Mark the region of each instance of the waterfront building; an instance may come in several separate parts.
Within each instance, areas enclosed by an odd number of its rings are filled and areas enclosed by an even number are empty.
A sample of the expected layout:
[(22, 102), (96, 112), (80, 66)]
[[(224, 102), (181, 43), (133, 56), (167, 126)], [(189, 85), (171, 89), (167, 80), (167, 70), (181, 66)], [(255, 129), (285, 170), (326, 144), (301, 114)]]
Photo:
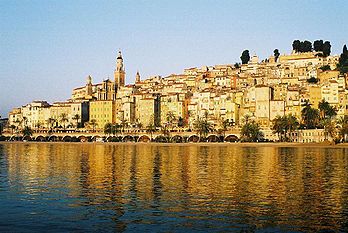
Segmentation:
[(113, 124), (116, 123), (116, 113), (115, 108), (116, 110), (116, 105), (115, 101), (111, 100), (98, 100), (94, 101), (89, 102), (89, 122), (94, 122), (91, 124), (95, 124), (92, 126), (95, 128), (103, 129), (106, 123), (111, 123)]
[[(291, 114), (301, 121), (301, 111), (308, 100), (312, 107), (317, 108), (320, 101), (325, 100), (337, 109), (338, 118), (348, 114), (348, 105), (347, 74), (343, 75), (335, 70), (325, 70), (329, 67), (335, 69), (338, 61), (338, 56), (319, 57), (316, 52), (304, 53), (292, 53), (288, 55), (280, 55), (276, 61), (274, 55), (260, 62), (257, 55), (253, 55), (248, 63), (240, 66), (226, 65), (204, 66), (200, 68), (195, 67), (184, 69), (182, 74), (172, 74), (165, 77), (155, 76), (141, 79), (138, 71), (135, 77), (135, 83), (126, 85), (126, 75), (122, 55), (119, 50), (113, 73), (114, 79), (106, 78), (102, 81), (94, 84), (90, 74), (83, 86), (73, 89), (71, 98), (65, 102), (56, 102), (51, 105), (43, 101), (35, 101), (25, 106), (12, 110), (9, 115), (9, 124), (17, 127), (48, 128), (52, 127), (52, 118), (56, 128), (75, 128), (93, 120), (95, 129), (103, 129), (106, 123), (119, 124), (131, 127), (136, 127), (140, 125), (144, 128), (150, 124), (158, 126), (169, 124), (177, 126), (179, 118), (182, 126), (193, 129), (198, 118), (206, 117), (209, 122), (216, 127), (224, 120), (235, 123), (235, 127), (239, 127), (244, 123), (241, 119), (247, 116), (259, 123), (263, 130), (270, 130), (272, 120), (279, 116)], [(303, 141), (309, 141), (308, 136), (303, 136)], [(175, 120), (168, 122), (168, 116)]]

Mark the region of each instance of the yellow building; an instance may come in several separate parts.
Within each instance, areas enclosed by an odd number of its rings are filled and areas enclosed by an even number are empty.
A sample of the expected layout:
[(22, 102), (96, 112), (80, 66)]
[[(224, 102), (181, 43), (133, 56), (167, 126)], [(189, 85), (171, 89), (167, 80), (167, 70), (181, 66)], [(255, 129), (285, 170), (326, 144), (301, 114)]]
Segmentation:
[[(160, 114), (161, 124), (166, 123), (167, 121), (167, 117), (169, 113), (173, 114), (173, 115), (177, 120), (181, 118), (185, 120), (187, 117), (188, 107), (187, 109), (188, 103), (188, 102), (185, 94), (179, 94), (175, 93), (175, 94), (162, 95), (161, 97), (160, 110)], [(170, 122), (174, 124), (176, 123), (174, 122)]]
[(105, 124), (110, 123), (114, 124), (115, 122), (116, 124), (116, 105), (115, 101), (109, 100), (99, 100), (95, 101), (91, 101), (90, 103), (89, 110), (90, 110), (89, 115), (89, 121), (95, 120), (96, 124), (96, 128), (100, 129), (104, 129)]
[(136, 103), (136, 108), (137, 112), (136, 113), (136, 117), (138, 121), (138, 123), (140, 123), (145, 127), (149, 125), (150, 124), (158, 125), (160, 118), (159, 120), (159, 115), (160, 111), (159, 110), (159, 101), (156, 97), (144, 96), (143, 98), (139, 99)]
[(310, 104), (313, 106), (311, 107), (318, 108), (319, 103), (322, 99), (321, 91), (321, 87), (316, 85), (314, 86), (309, 86), (309, 98)]

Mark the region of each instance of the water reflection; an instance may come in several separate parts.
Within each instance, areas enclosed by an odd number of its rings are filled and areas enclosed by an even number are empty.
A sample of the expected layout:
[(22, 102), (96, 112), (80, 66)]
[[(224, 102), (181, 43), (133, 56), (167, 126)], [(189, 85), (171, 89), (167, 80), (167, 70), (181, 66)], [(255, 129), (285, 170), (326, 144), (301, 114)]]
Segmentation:
[(191, 145), (176, 146), (145, 144), (134, 145), (88, 144), (15, 144), (0, 144), (0, 204), (5, 207), (0, 217), (0, 230), (14, 229), (21, 230), (24, 224), (34, 230), (49, 226), (52, 230), (115, 231), (190, 231), (195, 230), (226, 231), (256, 230), (261, 229), (272, 231), (323, 231), (327, 230), (347, 231), (348, 207), (348, 150), (344, 148), (313, 148), (245, 147), (230, 145), (207, 146)]

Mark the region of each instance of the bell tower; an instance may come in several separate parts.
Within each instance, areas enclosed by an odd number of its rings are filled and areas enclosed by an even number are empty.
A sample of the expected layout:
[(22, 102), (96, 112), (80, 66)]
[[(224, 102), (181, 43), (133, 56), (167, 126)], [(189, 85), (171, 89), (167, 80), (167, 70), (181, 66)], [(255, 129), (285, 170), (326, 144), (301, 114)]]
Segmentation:
[(118, 53), (118, 56), (116, 60), (116, 68), (114, 72), (115, 84), (115, 85), (117, 89), (125, 85), (125, 73), (124, 68), (122, 55), (120, 50)]
[(137, 71), (135, 81), (137, 83), (141, 82), (140, 77), (139, 71)]

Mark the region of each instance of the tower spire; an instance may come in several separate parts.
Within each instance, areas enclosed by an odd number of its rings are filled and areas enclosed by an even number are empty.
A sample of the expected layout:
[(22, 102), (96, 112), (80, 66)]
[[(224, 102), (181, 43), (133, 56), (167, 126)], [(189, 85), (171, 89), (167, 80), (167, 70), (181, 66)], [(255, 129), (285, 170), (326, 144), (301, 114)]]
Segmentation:
[(123, 59), (122, 54), (120, 49), (118, 52), (118, 55), (116, 61), (116, 68), (114, 72), (115, 82), (115, 84), (117, 87), (118, 88), (125, 85), (125, 72), (123, 63)]
[(137, 84), (138, 83), (140, 82), (140, 75), (138, 69), (137, 71), (135, 80)]

